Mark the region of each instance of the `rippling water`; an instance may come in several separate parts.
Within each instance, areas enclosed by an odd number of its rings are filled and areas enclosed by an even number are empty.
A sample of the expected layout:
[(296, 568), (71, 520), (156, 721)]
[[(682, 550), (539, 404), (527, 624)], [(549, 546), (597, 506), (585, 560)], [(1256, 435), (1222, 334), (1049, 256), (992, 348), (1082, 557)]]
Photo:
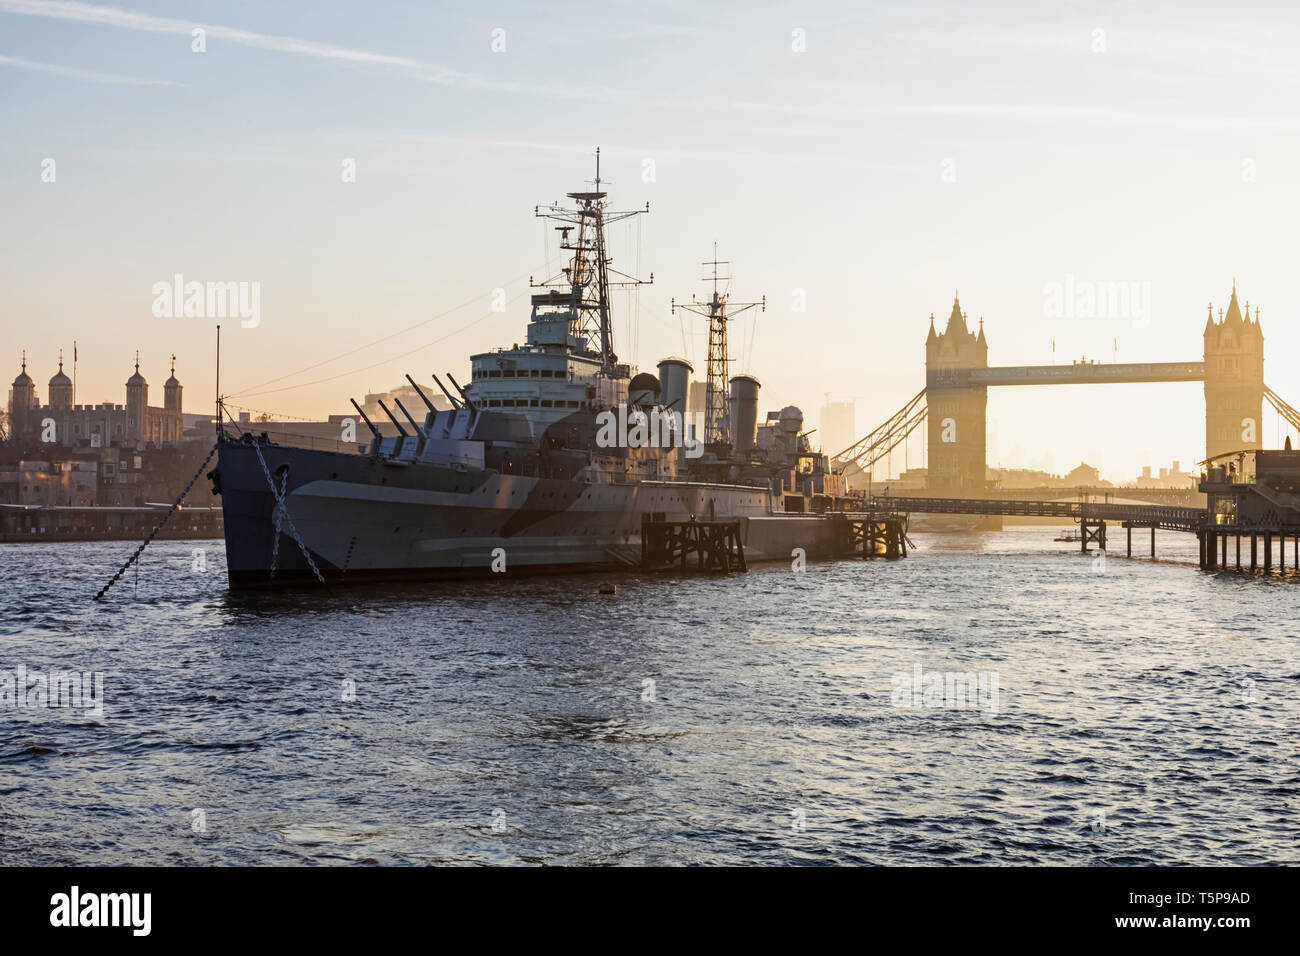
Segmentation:
[[(106, 673), (103, 717), (6, 707), (0, 711), (0, 860), (7, 864), (610, 863), (1143, 864), (1299, 862), (1296, 601), (1300, 582), (1198, 572), (1191, 536), (1160, 535), (1158, 562), (1110, 557), (1103, 572), (1044, 527), (965, 537), (914, 535), (919, 548), (907, 561), (759, 566), (743, 577), (579, 576), (272, 595), (227, 593), (220, 542), (157, 542), (100, 605), (90, 597), (135, 546), (124, 543), (0, 545), (0, 670), (65, 668)], [(921, 669), (996, 674), (998, 707), (904, 706), (893, 698), (892, 676)], [(206, 571), (194, 571), (193, 548), (205, 548)]]

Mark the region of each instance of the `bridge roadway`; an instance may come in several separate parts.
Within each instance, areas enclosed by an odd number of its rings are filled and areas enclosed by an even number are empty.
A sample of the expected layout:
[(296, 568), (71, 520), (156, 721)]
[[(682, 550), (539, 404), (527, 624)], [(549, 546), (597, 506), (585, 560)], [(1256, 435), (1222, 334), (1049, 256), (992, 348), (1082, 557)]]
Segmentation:
[(1204, 362), (1147, 363), (1097, 363), (1065, 365), (998, 367), (930, 370), (927, 386), (931, 388), (1028, 385), (1169, 382), (1186, 382), (1203, 381), (1205, 376)]
[(1068, 501), (993, 499), (972, 499), (873, 495), (870, 499), (870, 512), (988, 515), (993, 516), (1040, 516), (1065, 519), (1086, 519), (1093, 522), (1109, 521), (1136, 526), (1196, 533), (1207, 521), (1207, 509), (1150, 505), (1137, 505)]

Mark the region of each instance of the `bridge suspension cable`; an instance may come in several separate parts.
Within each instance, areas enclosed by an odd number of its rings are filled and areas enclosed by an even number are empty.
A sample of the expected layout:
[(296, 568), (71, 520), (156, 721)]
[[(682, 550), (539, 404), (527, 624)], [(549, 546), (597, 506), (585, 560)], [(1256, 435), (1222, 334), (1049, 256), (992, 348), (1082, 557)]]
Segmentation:
[(869, 469), (878, 461), (904, 442), (922, 421), (926, 420), (928, 409), (924, 403), (925, 389), (921, 389), (912, 399), (869, 434), (835, 456), (834, 461), (839, 462), (843, 472), (847, 472), (852, 466), (864, 471)]
[(1288, 422), (1290, 426), (1300, 431), (1300, 412), (1289, 404), (1270, 388), (1265, 385), (1264, 390), (1265, 396), (1280, 416)]

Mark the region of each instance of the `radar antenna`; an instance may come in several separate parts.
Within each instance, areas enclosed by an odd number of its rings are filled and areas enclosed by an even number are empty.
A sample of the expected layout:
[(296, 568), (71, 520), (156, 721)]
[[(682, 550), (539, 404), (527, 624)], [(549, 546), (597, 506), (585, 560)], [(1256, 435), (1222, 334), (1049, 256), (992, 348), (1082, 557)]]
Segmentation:
[(606, 246), (605, 229), (608, 225), (649, 211), (649, 203), (642, 209), (627, 211), (608, 211), (600, 168), (600, 151), (598, 147), (595, 154), (596, 172), (592, 191), (570, 192), (565, 195), (576, 203), (569, 208), (556, 203), (535, 207), (535, 215), (559, 223), (555, 228), (560, 234), (560, 249), (573, 253), (569, 263), (559, 273), (539, 282), (530, 282), (531, 287), (552, 289), (549, 295), (533, 296), (534, 304), (566, 309), (570, 315), (569, 330), (572, 336), (598, 341), (602, 374), (612, 378), (617, 361), (613, 343), (609, 293), (611, 288), (633, 287), (653, 283), (653, 272), (646, 281), (612, 269)]
[[(758, 302), (733, 303), (728, 300), (732, 276), (729, 271), (730, 263), (718, 259), (716, 242), (714, 243), (714, 260), (703, 262), (702, 267), (711, 267), (711, 274), (702, 276), (702, 281), (712, 282), (712, 292), (709, 300), (701, 302), (693, 295), (690, 303), (672, 303), (673, 313), (679, 308), (709, 318), (709, 345), (706, 390), (705, 446), (731, 446), (730, 421), (730, 397), (728, 389), (728, 365), (731, 361), (728, 352), (726, 327), (728, 320), (756, 306), (765, 312), (765, 296)], [(719, 274), (719, 267), (723, 267), (723, 274)], [(719, 283), (724, 284), (719, 292)]]

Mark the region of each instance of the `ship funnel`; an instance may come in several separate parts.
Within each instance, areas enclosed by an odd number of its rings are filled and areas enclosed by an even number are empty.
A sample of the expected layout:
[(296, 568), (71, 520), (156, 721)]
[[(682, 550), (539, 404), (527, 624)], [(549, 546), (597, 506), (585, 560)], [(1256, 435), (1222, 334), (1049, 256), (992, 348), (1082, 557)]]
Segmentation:
[(689, 362), (681, 358), (670, 357), (661, 360), (658, 365), (659, 379), (661, 387), (660, 402), (665, 408), (684, 416), (687, 411), (687, 393), (688, 385), (693, 368)]
[(730, 380), (731, 419), (730, 428), (734, 451), (740, 455), (747, 455), (755, 448), (760, 383), (758, 379), (750, 375), (737, 375)]

